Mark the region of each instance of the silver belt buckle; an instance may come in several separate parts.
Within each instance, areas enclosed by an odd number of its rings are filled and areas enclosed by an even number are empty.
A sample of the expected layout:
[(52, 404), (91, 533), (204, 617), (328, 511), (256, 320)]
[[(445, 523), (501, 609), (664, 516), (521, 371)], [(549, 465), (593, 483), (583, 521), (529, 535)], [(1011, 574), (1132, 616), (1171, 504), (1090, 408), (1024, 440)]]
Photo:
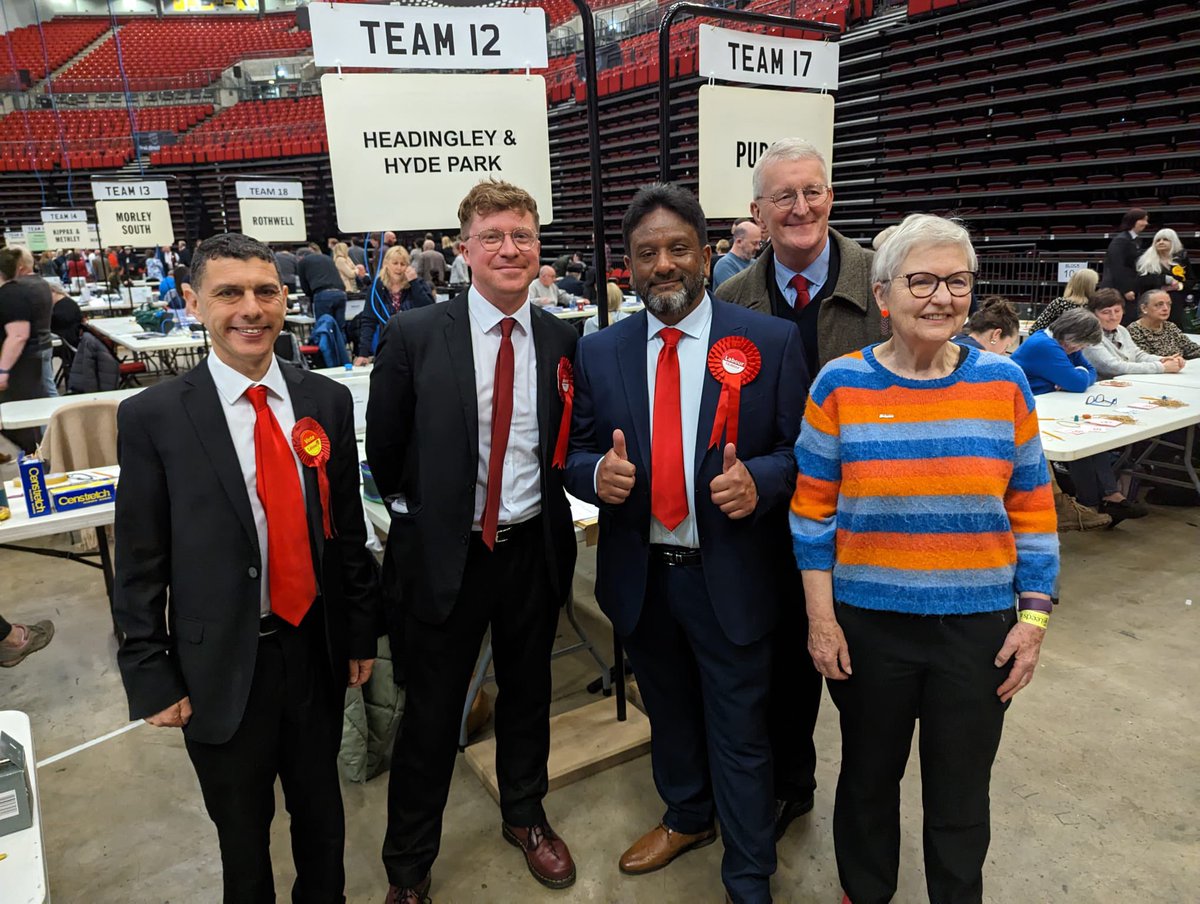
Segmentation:
[(497, 528), (495, 542), (497, 545), (508, 541), (511, 537), (509, 536), (513, 529), (513, 526), (509, 525), (510, 526), (500, 526)]

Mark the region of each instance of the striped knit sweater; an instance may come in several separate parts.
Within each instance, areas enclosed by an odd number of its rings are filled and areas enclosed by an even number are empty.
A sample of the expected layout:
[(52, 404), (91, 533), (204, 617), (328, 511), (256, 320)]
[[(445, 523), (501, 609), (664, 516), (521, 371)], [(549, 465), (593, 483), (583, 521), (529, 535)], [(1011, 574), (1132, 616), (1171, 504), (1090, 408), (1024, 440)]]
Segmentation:
[(789, 514), (796, 560), (801, 569), (832, 570), (835, 600), (858, 607), (926, 615), (964, 614), (1002, 610), (1013, 606), (1014, 592), (1052, 592), (1058, 569), (1056, 519), (1033, 397), (1021, 369), (1004, 357), (974, 349), (952, 375), (934, 380), (909, 380), (891, 373), (874, 358), (873, 346), (830, 362), (820, 373), (811, 390), (795, 453), (800, 471)]

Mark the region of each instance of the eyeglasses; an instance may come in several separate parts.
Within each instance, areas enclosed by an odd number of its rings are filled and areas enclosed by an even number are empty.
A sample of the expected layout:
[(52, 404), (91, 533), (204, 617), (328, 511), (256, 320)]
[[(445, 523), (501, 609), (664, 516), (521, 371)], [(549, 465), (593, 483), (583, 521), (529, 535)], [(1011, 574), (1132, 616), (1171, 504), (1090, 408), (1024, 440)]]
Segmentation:
[(1088, 396), (1085, 400), (1085, 404), (1102, 407), (1109, 407), (1114, 406), (1117, 402), (1116, 398), (1107, 398), (1101, 393)]
[(918, 272), (902, 274), (884, 282), (890, 282), (896, 279), (905, 279), (910, 293), (916, 298), (927, 298), (932, 296), (937, 290), (939, 283), (945, 283), (950, 294), (955, 297), (964, 297), (970, 295), (973, 289), (976, 273), (972, 271), (960, 271), (943, 277), (927, 272)]
[(530, 251), (538, 241), (538, 233), (528, 229), (519, 229), (508, 231), (489, 229), (466, 237), (469, 239), (476, 238), (485, 251), (494, 252), (500, 250), (504, 243), (505, 237), (509, 236), (518, 250), (523, 251)]
[(760, 196), (757, 200), (770, 200), (779, 210), (787, 212), (792, 210), (796, 205), (801, 194), (807, 206), (818, 206), (824, 203), (830, 195), (830, 186), (815, 185), (806, 187), (799, 191), (790, 189), (768, 196)]

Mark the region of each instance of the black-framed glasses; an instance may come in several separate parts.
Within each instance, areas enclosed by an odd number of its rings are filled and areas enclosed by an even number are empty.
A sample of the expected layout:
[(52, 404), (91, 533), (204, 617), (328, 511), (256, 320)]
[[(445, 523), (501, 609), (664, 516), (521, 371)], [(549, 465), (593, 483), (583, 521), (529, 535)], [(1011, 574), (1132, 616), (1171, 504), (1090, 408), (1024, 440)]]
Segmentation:
[(510, 231), (504, 231), (496, 229), (483, 230), (478, 233), (466, 236), (468, 239), (476, 238), (484, 250), (491, 252), (498, 251), (503, 246), (505, 237), (510, 237), (518, 250), (525, 251), (532, 250), (538, 240), (538, 234), (532, 230), (520, 228)]
[(932, 296), (937, 290), (939, 283), (944, 283), (949, 293), (955, 297), (964, 297), (970, 295), (973, 290), (976, 276), (975, 271), (960, 271), (943, 277), (932, 273), (924, 272), (916, 272), (898, 275), (888, 282), (898, 279), (905, 279), (910, 293), (916, 298), (927, 298)]
[(756, 200), (768, 200), (776, 206), (781, 211), (792, 211), (802, 195), (807, 206), (819, 206), (826, 201), (830, 193), (830, 187), (825, 185), (810, 185), (800, 190), (788, 189), (769, 196), (761, 196)]

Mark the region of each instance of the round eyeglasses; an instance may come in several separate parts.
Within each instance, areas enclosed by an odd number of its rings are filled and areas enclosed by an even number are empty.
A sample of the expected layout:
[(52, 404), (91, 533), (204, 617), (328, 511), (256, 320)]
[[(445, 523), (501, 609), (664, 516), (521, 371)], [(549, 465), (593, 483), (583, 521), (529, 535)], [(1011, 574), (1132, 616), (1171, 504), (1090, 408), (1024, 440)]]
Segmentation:
[(928, 298), (936, 293), (939, 283), (944, 283), (949, 293), (955, 297), (965, 297), (972, 293), (976, 276), (975, 271), (960, 271), (943, 277), (929, 272), (916, 272), (900, 275), (884, 282), (890, 282), (896, 279), (905, 279), (910, 293), (916, 298)]

